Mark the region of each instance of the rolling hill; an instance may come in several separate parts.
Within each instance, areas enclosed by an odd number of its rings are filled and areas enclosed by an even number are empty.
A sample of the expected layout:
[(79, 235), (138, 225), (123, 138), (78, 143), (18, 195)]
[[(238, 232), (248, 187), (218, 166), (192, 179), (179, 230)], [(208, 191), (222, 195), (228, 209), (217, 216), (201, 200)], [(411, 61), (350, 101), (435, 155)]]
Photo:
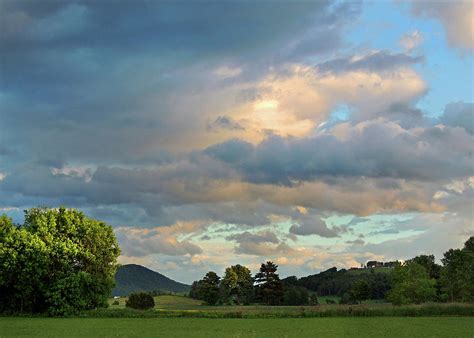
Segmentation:
[(177, 282), (157, 272), (151, 270), (143, 266), (134, 264), (128, 264), (120, 267), (115, 276), (116, 285), (112, 292), (112, 296), (125, 296), (133, 292), (144, 291), (158, 291), (183, 292), (187, 292), (190, 290), (190, 286), (182, 283)]

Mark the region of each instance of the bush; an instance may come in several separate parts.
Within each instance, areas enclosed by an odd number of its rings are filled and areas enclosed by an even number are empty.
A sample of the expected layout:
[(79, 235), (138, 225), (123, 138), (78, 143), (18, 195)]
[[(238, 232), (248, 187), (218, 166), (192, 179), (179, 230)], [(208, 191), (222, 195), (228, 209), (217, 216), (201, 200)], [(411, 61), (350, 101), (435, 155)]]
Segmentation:
[(142, 292), (140, 293), (134, 293), (130, 294), (126, 302), (126, 307), (129, 307), (134, 309), (143, 310), (147, 310), (152, 308), (156, 305), (153, 298), (150, 294)]
[(111, 304), (114, 305), (119, 305), (119, 301), (117, 300), (116, 300)]

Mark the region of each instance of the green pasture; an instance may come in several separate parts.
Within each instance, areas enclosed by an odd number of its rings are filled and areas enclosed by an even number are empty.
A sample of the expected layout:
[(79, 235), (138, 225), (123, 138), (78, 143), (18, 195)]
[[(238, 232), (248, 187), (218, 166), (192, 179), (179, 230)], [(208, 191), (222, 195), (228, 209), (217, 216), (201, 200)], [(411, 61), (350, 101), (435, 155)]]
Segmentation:
[(474, 330), (474, 320), (470, 317), (412, 317), (327, 318), (231, 319), (187, 318), (38, 318), (2, 317), (0, 321), (0, 337), (4, 338), (9, 337), (472, 337)]

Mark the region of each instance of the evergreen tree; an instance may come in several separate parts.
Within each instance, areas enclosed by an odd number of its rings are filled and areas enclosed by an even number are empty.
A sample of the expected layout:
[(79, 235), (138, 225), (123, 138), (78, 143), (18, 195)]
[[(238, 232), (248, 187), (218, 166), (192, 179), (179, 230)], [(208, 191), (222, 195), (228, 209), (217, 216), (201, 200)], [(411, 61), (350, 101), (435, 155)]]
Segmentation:
[(262, 263), (260, 268), (260, 272), (256, 274), (255, 279), (258, 299), (269, 305), (277, 305), (281, 304), (284, 292), (283, 289), (283, 285), (277, 273), (276, 272), (278, 267), (279, 266), (270, 261), (265, 262), (267, 263)]

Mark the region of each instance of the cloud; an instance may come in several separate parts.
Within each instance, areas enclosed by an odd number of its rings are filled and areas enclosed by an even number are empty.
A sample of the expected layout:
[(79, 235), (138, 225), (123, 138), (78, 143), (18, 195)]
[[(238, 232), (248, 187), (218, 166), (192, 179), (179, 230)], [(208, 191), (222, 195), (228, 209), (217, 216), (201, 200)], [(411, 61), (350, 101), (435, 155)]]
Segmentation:
[[(249, 182), (291, 185), (303, 181), (309, 181), (328, 176), (350, 177), (354, 176), (399, 178), (421, 180), (436, 180), (451, 177), (471, 176), (474, 164), (473, 153), (473, 140), (471, 135), (462, 131), (447, 127), (435, 127), (407, 130), (392, 122), (379, 120), (365, 122), (352, 126), (348, 123), (337, 126), (333, 134), (323, 134), (312, 137), (295, 139), (272, 136), (255, 146), (243, 141), (235, 141), (208, 148), (205, 153), (224, 162), (239, 171)], [(447, 154), (443, 157), (437, 156), (443, 148)], [(240, 149), (233, 154), (233, 149)]]
[(472, 24), (474, 19), (474, 7), (472, 3), (468, 1), (446, 2), (432, 2), (412, 1), (412, 12), (417, 16), (424, 16), (436, 18), (441, 22), (446, 32), (447, 41), (453, 46), (465, 50), (473, 51), (474, 47), (474, 25)]
[(180, 241), (175, 237), (166, 233), (167, 228), (146, 229), (140, 228), (120, 227), (115, 229), (115, 233), (123, 254), (129, 256), (141, 257), (156, 254), (161, 254), (174, 256), (187, 255), (194, 255), (202, 253), (202, 249), (198, 246), (189, 241), (184, 240)]
[(213, 122), (208, 124), (208, 130), (211, 131), (222, 128), (222, 129), (235, 130), (242, 130), (246, 129), (242, 127), (239, 123), (235, 121), (231, 118), (226, 116), (218, 116)]
[(266, 243), (264, 242), (273, 243), (278, 243), (279, 241), (278, 237), (272, 232), (268, 231), (262, 231), (264, 232), (254, 233), (246, 232), (238, 234), (234, 234), (225, 238), (228, 240), (232, 240), (237, 242), (240, 243), (246, 242), (247, 243)]
[(318, 235), (322, 237), (337, 237), (344, 229), (336, 227), (328, 228), (325, 222), (320, 218), (316, 216), (312, 216), (304, 215), (298, 220), (298, 224), (294, 224), (290, 227), (289, 232), (293, 234), (303, 236), (314, 235)]
[(446, 106), (443, 114), (440, 118), (440, 122), (448, 126), (459, 127), (463, 128), (469, 133), (474, 135), (474, 103), (455, 102), (447, 105)]
[(400, 39), (400, 45), (408, 52), (410, 52), (418, 47), (423, 41), (423, 36), (421, 32), (417, 30), (414, 31), (410, 33), (405, 33)]
[(239, 254), (263, 256), (267, 256), (279, 254), (290, 254), (295, 251), (285, 243), (279, 240), (275, 233), (268, 231), (261, 231), (256, 233), (245, 232), (228, 236), (226, 239), (237, 242), (237, 246), (235, 248), (235, 253)]
[(328, 72), (333, 73), (339, 73), (356, 71), (379, 72), (412, 65), (422, 62), (424, 58), (420, 56), (414, 57), (403, 53), (393, 54), (387, 51), (376, 51), (366, 55), (335, 59), (319, 64), (316, 67), (319, 72), (324, 73)]
[(347, 244), (358, 245), (364, 245), (365, 243), (365, 241), (360, 239), (354, 239), (356, 240), (346, 241)]

